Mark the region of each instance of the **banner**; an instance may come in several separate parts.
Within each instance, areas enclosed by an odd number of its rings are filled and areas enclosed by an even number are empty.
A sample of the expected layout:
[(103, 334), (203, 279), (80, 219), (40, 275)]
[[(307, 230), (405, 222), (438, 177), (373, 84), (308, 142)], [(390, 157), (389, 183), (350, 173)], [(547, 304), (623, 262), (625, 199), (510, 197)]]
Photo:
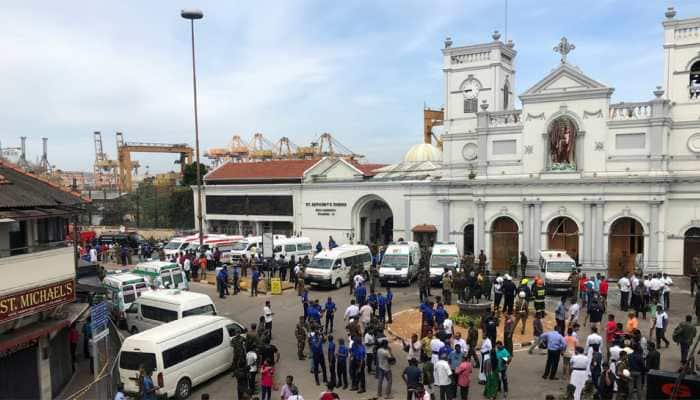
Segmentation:
[(282, 287), (280, 278), (272, 278), (271, 281), (271, 294), (276, 295), (278, 295), (282, 293)]

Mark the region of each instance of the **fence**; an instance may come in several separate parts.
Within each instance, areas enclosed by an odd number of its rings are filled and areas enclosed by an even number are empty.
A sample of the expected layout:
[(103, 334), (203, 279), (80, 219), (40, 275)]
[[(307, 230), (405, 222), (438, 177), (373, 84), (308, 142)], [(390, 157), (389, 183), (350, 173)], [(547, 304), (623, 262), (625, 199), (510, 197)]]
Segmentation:
[(97, 345), (97, 368), (95, 371), (95, 379), (87, 385), (72, 395), (66, 398), (66, 400), (90, 399), (112, 399), (116, 393), (117, 387), (120, 381), (118, 369), (118, 356), (122, 341), (117, 328), (113, 321), (110, 319), (108, 324), (109, 334), (104, 340), (100, 340)]

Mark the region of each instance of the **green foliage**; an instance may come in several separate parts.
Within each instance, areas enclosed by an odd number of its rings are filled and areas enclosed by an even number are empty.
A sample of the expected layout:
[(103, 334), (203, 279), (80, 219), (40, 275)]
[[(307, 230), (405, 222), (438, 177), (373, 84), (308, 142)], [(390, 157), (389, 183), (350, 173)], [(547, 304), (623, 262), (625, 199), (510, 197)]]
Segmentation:
[[(181, 185), (185, 187), (189, 187), (197, 184), (196, 178), (197, 176), (196, 172), (197, 164), (198, 163), (194, 162), (193, 163), (185, 166), (183, 172), (183, 176), (181, 181)], [(201, 164), (200, 169), (200, 176), (203, 180), (204, 175), (208, 172), (208, 168), (205, 164)]]
[(468, 323), (471, 321), (475, 324), (473, 325), (478, 328), (480, 325), (480, 316), (474, 316), (462, 314), (458, 314), (454, 316), (453, 315), (452, 319), (455, 324), (465, 329), (469, 327)]
[(109, 225), (123, 225), (142, 228), (161, 228), (190, 229), (194, 227), (194, 210), (193, 191), (188, 187), (162, 186), (154, 185), (152, 181), (144, 181), (131, 193), (105, 203), (105, 209), (102, 224)]

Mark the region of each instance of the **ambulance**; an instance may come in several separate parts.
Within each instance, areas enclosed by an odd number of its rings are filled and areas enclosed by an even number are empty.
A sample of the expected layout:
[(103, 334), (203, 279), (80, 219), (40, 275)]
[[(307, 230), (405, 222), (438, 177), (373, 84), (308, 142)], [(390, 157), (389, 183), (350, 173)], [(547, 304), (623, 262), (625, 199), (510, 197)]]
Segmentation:
[(545, 281), (545, 289), (547, 293), (558, 292), (566, 292), (570, 289), (571, 283), (571, 272), (577, 268), (575, 260), (567, 254), (565, 250), (541, 250), (539, 254), (539, 267)]
[(381, 285), (394, 284), (409, 284), (416, 278), (418, 271), (421, 255), (420, 247), (417, 242), (408, 241), (410, 242), (403, 242), (393, 243), (388, 246), (381, 261), (379, 268), (379, 277)]
[(450, 242), (446, 243), (442, 242), (436, 242), (433, 247), (429, 267), (431, 284), (440, 284), (442, 280), (442, 276), (446, 269), (450, 270), (454, 273), (456, 269), (460, 264), (460, 255), (457, 247), (454, 242)]

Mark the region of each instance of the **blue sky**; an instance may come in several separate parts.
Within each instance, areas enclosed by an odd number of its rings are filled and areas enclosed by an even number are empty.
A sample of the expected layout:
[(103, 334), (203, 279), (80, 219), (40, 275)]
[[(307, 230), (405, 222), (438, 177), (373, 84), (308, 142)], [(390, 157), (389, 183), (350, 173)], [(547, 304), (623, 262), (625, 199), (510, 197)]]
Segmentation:
[[(225, 146), (235, 132), (247, 140), (256, 132), (263, 132), (272, 142), (285, 135), (300, 146), (329, 131), (342, 143), (374, 162), (397, 162), (411, 144), (421, 141), (422, 105), (442, 106), (441, 50), (445, 36), (451, 36), (456, 46), (489, 41), (494, 28), (504, 32), (504, 1), (326, 1), (128, 1), (114, 2), (51, 2), (29, 1), (3, 4), (6, 18), (0, 29), (3, 59), (0, 65), (0, 102), (3, 112), (0, 139), (4, 147), (18, 145), (20, 136), (29, 136), (29, 158), (40, 156), (42, 135), (49, 138), (49, 160), (63, 170), (91, 169), (94, 157), (92, 131), (102, 131), (107, 153), (115, 156), (114, 131), (123, 131), (127, 141), (193, 142), (189, 26), (179, 15), (180, 8), (199, 7), (206, 15), (196, 26), (202, 148)], [(509, 0), (508, 36), (517, 49), (515, 93), (521, 93), (557, 66), (558, 56), (551, 49), (563, 35), (577, 46), (569, 59), (588, 75), (616, 89), (612, 101), (641, 101), (651, 99), (654, 87), (663, 83), (662, 20), (669, 1), (661, 0)], [(174, 157), (141, 155), (135, 157), (154, 171), (172, 169)], [(700, 16), (700, 1), (673, 0), (679, 18)]]

